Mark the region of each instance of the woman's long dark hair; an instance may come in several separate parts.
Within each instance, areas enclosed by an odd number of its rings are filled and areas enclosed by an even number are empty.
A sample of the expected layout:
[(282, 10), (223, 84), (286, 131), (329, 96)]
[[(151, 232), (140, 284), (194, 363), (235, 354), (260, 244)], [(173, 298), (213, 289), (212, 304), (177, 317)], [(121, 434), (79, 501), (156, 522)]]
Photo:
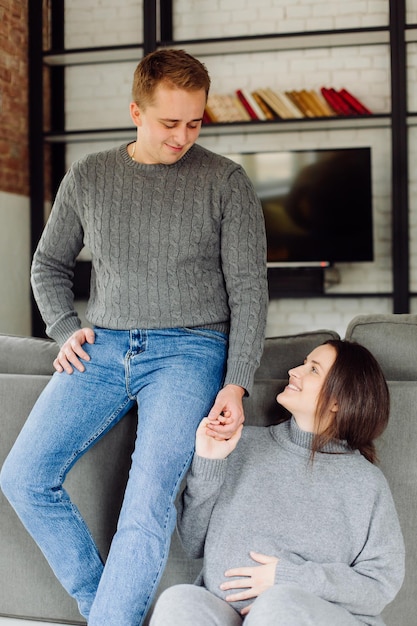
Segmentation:
[(374, 356), (362, 345), (344, 340), (327, 340), (324, 345), (334, 346), (337, 354), (335, 361), (329, 371), (319, 395), (316, 413), (316, 421), (317, 431), (320, 432), (320, 423), (324, 423), (332, 406), (337, 402), (338, 408), (333, 421), (322, 433), (316, 435), (313, 441), (313, 455), (322, 449), (325, 444), (333, 440), (345, 440), (352, 450), (359, 450), (362, 455), (372, 463), (376, 462), (377, 458), (374, 440), (381, 435), (388, 424), (390, 404), (388, 387), (380, 366)]

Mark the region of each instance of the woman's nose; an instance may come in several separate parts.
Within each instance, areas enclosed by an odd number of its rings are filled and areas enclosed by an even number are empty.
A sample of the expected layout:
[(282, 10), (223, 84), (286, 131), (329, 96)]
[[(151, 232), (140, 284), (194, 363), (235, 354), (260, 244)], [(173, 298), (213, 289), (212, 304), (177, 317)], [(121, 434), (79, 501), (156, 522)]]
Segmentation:
[(302, 366), (301, 365), (296, 367), (295, 367), (288, 370), (288, 375), (290, 376), (297, 377), (299, 374), (299, 370)]

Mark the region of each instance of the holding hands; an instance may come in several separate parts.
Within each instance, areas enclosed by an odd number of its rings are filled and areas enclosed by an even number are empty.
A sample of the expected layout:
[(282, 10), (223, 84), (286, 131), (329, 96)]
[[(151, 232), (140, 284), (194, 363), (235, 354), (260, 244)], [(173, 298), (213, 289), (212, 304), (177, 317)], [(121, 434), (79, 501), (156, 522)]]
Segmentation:
[(196, 454), (201, 457), (212, 459), (225, 459), (235, 448), (240, 438), (243, 426), (241, 423), (229, 439), (219, 439), (214, 437), (210, 428), (210, 420), (206, 416), (200, 423), (196, 433)]
[(228, 439), (236, 432), (238, 428), (244, 421), (244, 415), (242, 399), (245, 392), (244, 388), (233, 384), (227, 384), (218, 393), (214, 404), (207, 417), (209, 422), (208, 427), (207, 434), (217, 439)]

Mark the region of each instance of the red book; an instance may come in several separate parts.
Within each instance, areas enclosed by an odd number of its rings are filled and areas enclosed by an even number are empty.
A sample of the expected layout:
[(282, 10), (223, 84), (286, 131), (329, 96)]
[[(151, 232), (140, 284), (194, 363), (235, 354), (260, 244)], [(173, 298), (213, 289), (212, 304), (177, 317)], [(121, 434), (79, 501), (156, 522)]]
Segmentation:
[(208, 124), (212, 123), (212, 120), (209, 114), (206, 110), (204, 110), (203, 115), (202, 123), (204, 124)]
[(238, 89), (237, 91), (236, 89), (236, 94), (240, 101), (243, 105), (251, 118), (251, 119), (255, 120), (259, 120), (258, 116), (248, 101), (245, 97), (242, 91), (243, 90)]
[(336, 100), (341, 109), (345, 115), (357, 115), (357, 114), (356, 110), (352, 108), (334, 88), (330, 88), (332, 95)]
[(328, 89), (329, 88), (321, 87), (321, 92), (324, 97), (333, 110), (339, 115), (348, 115), (352, 114), (351, 110), (341, 97), (337, 94), (336, 90), (332, 88)]
[(358, 114), (356, 110), (352, 107), (350, 105), (340, 94), (337, 90), (332, 87), (330, 87), (330, 92), (331, 90), (332, 95), (337, 101), (338, 104), (342, 110), (345, 116), (346, 115), (356, 115)]
[(364, 115), (369, 115), (373, 113), (347, 90), (343, 87), (339, 92), (339, 94), (348, 104), (352, 108), (358, 113)]

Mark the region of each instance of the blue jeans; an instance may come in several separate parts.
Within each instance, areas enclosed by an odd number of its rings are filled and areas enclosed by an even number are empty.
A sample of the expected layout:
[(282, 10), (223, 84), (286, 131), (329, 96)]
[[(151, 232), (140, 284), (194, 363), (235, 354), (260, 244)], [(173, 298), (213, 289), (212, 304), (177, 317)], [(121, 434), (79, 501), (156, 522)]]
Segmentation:
[[(1, 487), (20, 518), (43, 552), (62, 585), (77, 600), (80, 612), (87, 618), (90, 626), (140, 626), (151, 603), (167, 559), (171, 537), (176, 521), (175, 498), (193, 455), (196, 426), (209, 411), (223, 382), (227, 349), (227, 336), (215, 331), (190, 329), (115, 331), (96, 328), (96, 343), (83, 345), (92, 359), (84, 362), (85, 372), (74, 371), (72, 375), (55, 373), (38, 400), (2, 468)], [(77, 460), (118, 422), (136, 402), (140, 405), (136, 443), (118, 525), (105, 566), (87, 526), (63, 487), (66, 475)]]

